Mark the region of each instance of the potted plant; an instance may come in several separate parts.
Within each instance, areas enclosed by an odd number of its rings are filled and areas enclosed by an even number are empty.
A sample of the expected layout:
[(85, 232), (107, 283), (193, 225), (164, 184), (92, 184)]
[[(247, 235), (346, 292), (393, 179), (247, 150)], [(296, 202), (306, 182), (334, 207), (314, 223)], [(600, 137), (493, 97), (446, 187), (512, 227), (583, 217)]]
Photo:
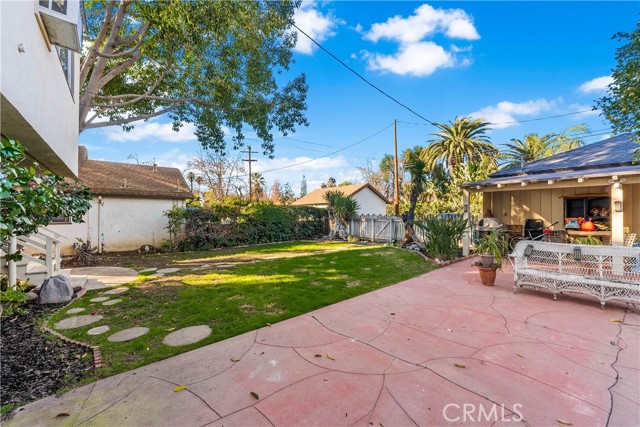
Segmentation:
[(477, 252), (480, 256), (481, 262), (476, 264), (479, 269), (480, 277), (483, 284), (489, 286), (494, 286), (496, 275), (496, 270), (502, 266), (502, 261), (503, 255), (507, 249), (507, 245), (505, 237), (505, 231), (500, 228), (492, 231), (480, 237), (476, 245)]

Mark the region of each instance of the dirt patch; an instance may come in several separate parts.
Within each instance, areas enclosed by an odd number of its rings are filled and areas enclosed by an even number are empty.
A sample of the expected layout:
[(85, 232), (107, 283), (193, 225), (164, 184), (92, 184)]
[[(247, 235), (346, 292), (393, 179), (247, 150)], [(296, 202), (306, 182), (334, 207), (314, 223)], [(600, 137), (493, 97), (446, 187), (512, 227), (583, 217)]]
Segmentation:
[(311, 281), (310, 284), (312, 286), (320, 286), (324, 283), (323, 282), (318, 280), (313, 280), (315, 281)]
[(271, 303), (267, 305), (266, 305), (262, 312), (264, 312), (269, 315), (279, 315), (285, 313), (285, 310), (284, 310), (277, 308), (275, 303)]
[(353, 280), (355, 281), (350, 281), (347, 283), (347, 287), (351, 288), (352, 287), (356, 287), (361, 285), (361, 282), (357, 280)]
[(256, 311), (256, 308), (253, 306), (248, 304), (244, 304), (239, 307), (241, 311), (248, 314), (257, 312)]
[(229, 301), (240, 299), (244, 298), (243, 297), (243, 295), (239, 294), (232, 296), (226, 299)]
[(30, 304), (26, 314), (18, 316), (2, 317), (0, 357), (1, 363), (1, 377), (0, 400), (3, 405), (11, 404), (15, 407), (52, 395), (66, 384), (80, 380), (93, 369), (93, 354), (88, 350), (68, 344), (41, 330), (40, 323), (47, 316), (65, 304), (44, 305)]

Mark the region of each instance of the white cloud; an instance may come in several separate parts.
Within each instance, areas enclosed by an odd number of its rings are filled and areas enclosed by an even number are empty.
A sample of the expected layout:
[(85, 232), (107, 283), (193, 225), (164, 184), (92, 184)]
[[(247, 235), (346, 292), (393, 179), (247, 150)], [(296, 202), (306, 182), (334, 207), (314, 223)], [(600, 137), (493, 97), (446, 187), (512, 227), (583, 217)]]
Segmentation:
[[(295, 11), (294, 20), (297, 26), (303, 31), (318, 42), (321, 42), (336, 34), (333, 29), (339, 24), (343, 22), (330, 14), (325, 15), (316, 9), (316, 2), (304, 2), (300, 8)], [(309, 55), (313, 53), (314, 45), (312, 41), (303, 34), (298, 32), (297, 37), (297, 42), (294, 51), (300, 53)]]
[(385, 71), (400, 75), (425, 76), (430, 75), (438, 69), (452, 67), (455, 62), (454, 57), (440, 46), (432, 42), (418, 42), (400, 46), (399, 51), (392, 55), (372, 54), (368, 57), (368, 64), (370, 69), (374, 70)]
[(603, 92), (607, 90), (609, 84), (613, 83), (613, 76), (601, 76), (603, 77), (598, 77), (588, 81), (579, 86), (578, 90), (583, 93)]
[(402, 43), (413, 43), (439, 32), (444, 33), (447, 37), (468, 40), (476, 40), (480, 38), (471, 18), (463, 9), (436, 9), (427, 4), (423, 4), (414, 11), (414, 15), (404, 18), (399, 15), (389, 18), (386, 22), (373, 24), (370, 31), (365, 34), (365, 39), (376, 42), (381, 39), (393, 40)]
[(105, 131), (110, 140), (118, 142), (132, 142), (146, 140), (153, 142), (180, 142), (193, 141), (197, 139), (194, 134), (195, 128), (194, 124), (187, 123), (177, 132), (173, 131), (172, 123), (162, 123), (150, 121), (137, 123), (133, 129), (129, 131), (123, 131), (121, 127), (116, 126), (108, 128)]
[(177, 168), (184, 173), (187, 169), (187, 163), (191, 160), (192, 156), (189, 154), (185, 154), (182, 150), (174, 149), (167, 152), (158, 155), (154, 157), (155, 162), (160, 166), (167, 167), (172, 167)]
[(452, 45), (450, 51), (432, 41), (424, 39), (439, 34), (444, 34), (447, 38), (467, 40), (476, 40), (480, 37), (473, 23), (473, 19), (462, 9), (436, 9), (426, 3), (415, 9), (414, 14), (406, 18), (399, 15), (390, 18), (385, 22), (373, 24), (368, 32), (363, 35), (364, 39), (376, 42), (383, 39), (398, 42), (399, 46), (397, 52), (390, 54), (364, 52), (363, 56), (368, 62), (369, 69), (402, 75), (421, 76), (428, 76), (434, 73), (437, 69), (458, 66), (466, 67), (473, 63), (471, 59), (462, 55), (471, 51), (472, 45), (462, 48)]
[(553, 110), (559, 101), (555, 100), (550, 101), (543, 99), (538, 99), (536, 100), (531, 100), (519, 103), (504, 101), (500, 102), (494, 106), (487, 106), (469, 115), (475, 118), (481, 118), (493, 124), (491, 128), (498, 129), (506, 128), (517, 124), (512, 122), (540, 114), (540, 113)]

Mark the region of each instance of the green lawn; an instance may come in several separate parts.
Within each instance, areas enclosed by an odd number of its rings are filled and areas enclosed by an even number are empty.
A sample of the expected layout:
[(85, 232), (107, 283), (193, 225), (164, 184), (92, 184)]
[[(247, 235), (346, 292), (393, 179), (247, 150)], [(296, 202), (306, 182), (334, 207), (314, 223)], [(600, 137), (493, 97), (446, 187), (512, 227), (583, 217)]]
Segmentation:
[[(111, 298), (123, 298), (120, 304), (110, 306), (89, 302), (104, 290), (91, 291), (50, 318), (48, 324), (52, 327), (58, 321), (69, 316), (65, 314), (70, 308), (87, 307), (86, 314), (94, 311), (105, 317), (102, 321), (82, 328), (60, 331), (70, 338), (100, 347), (106, 365), (87, 380), (113, 375), (128, 370), (249, 331), (399, 282), (432, 270), (433, 266), (414, 254), (398, 248), (374, 245), (326, 242), (296, 242), (211, 252), (176, 253), (164, 262), (168, 266), (184, 267), (181, 271), (155, 280), (142, 276), (134, 283), (128, 285), (129, 291)], [(188, 346), (170, 347), (162, 344), (162, 339), (173, 330), (196, 325), (210, 325), (213, 333), (206, 339)], [(110, 343), (106, 338), (112, 333), (135, 326), (143, 326), (151, 329), (146, 335), (126, 343)], [(99, 325), (109, 325), (112, 329), (103, 335), (89, 336), (86, 331)]]

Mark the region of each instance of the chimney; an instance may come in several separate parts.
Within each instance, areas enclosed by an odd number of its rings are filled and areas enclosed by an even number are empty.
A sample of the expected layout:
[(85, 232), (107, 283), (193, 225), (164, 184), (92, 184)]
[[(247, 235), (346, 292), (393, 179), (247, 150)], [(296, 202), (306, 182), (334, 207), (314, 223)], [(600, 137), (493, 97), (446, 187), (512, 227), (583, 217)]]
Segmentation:
[(83, 161), (88, 160), (88, 150), (86, 146), (80, 146), (82, 145), (78, 146), (78, 163), (82, 165)]

